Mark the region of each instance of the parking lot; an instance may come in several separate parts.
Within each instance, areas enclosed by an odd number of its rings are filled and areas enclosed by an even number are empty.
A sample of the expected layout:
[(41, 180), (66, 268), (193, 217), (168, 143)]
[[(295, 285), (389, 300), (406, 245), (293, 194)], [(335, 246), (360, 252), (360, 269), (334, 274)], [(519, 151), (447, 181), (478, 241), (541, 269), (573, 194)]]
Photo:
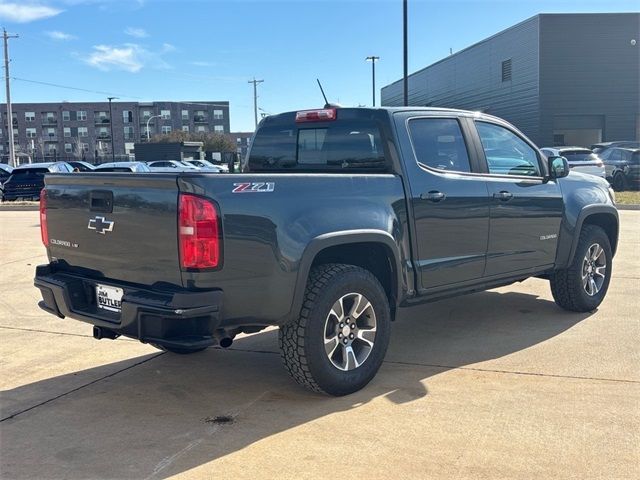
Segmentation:
[(0, 258), (1, 446), (1, 478), (165, 478), (170, 476), (232, 478), (392, 478), (640, 478), (640, 328), (637, 302), (640, 294), (640, 211), (621, 211), (621, 237), (608, 297), (598, 311), (588, 314), (568, 313), (553, 304), (547, 281), (533, 279), (512, 286), (422, 306), (403, 312), (394, 327), (390, 349), (381, 371), (368, 387), (352, 396), (333, 398), (315, 395), (294, 384), (280, 364), (275, 329), (237, 339), (229, 350), (214, 348), (187, 357), (166, 353), (128, 339), (94, 341), (90, 325), (49, 315), (38, 309), (39, 292), (31, 285), (35, 265), (45, 262), (36, 211), (0, 211)]

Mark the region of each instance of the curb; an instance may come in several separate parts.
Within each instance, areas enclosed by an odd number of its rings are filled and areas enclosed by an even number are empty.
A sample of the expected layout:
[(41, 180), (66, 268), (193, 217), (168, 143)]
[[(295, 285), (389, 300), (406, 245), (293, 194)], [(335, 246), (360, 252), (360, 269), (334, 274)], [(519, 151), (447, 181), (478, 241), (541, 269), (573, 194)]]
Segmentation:
[(620, 205), (616, 205), (617, 209), (620, 210), (640, 210), (640, 204), (630, 204), (622, 205), (618, 204)]
[(7, 205), (1, 205), (0, 203), (0, 211), (39, 211), (39, 206), (37, 205), (21, 205), (17, 206)]

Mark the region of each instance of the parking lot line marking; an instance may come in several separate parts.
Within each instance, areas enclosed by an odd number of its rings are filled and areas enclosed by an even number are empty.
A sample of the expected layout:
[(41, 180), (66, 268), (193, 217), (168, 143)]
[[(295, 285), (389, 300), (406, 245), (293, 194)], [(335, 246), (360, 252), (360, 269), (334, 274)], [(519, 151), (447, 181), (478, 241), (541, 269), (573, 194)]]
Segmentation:
[(52, 402), (56, 400), (106, 379), (140, 365), (144, 364), (165, 354), (165, 352), (161, 352), (151, 357), (136, 363), (117, 371), (99, 378), (80, 386), (49, 399), (6, 417), (0, 419), (0, 423), (14, 418), (34, 409)]
[(599, 381), (625, 383), (636, 384), (640, 384), (640, 380), (618, 379), (595, 377), (579, 376), (530, 372), (515, 371), (461, 366), (454, 366), (418, 363), (410, 362), (390, 361), (386, 361), (383, 363), (411, 366), (421, 366), (448, 369), (449, 370), (463, 370), (494, 373), (520, 375), (556, 378)]
[[(24, 328), (18, 327), (13, 327), (4, 325), (0, 325), (0, 329), (5, 329), (23, 331), (49, 334), (69, 336), (74, 336), (86, 338), (93, 338), (93, 335), (78, 334), (74, 333), (60, 332), (44, 330)], [(129, 338), (120, 338), (120, 340), (132, 342), (137, 340)]]

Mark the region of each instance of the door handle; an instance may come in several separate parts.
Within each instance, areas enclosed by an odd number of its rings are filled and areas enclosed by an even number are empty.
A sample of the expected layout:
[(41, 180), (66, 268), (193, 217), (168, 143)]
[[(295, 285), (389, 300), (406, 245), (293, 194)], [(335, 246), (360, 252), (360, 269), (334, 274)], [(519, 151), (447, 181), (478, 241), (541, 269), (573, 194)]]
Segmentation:
[(510, 200), (513, 196), (514, 195), (510, 192), (506, 191), (501, 191), (493, 194), (493, 197), (502, 201), (506, 201)]
[(429, 191), (428, 193), (424, 193), (420, 195), (420, 199), (427, 200), (433, 202), (439, 202), (445, 199), (446, 198), (446, 194), (439, 191)]

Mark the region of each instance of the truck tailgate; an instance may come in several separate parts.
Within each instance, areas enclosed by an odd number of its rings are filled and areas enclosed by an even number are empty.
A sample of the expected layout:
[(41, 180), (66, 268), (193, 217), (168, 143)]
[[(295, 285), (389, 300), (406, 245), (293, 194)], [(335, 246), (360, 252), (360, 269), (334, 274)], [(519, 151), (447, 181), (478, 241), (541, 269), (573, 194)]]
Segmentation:
[(132, 283), (156, 286), (169, 285), (181, 286), (182, 282), (178, 255), (177, 215), (178, 188), (175, 174), (78, 173), (71, 175), (48, 175), (45, 180), (50, 260), (56, 260), (60, 270), (84, 271), (87, 275), (96, 278), (126, 279)]

